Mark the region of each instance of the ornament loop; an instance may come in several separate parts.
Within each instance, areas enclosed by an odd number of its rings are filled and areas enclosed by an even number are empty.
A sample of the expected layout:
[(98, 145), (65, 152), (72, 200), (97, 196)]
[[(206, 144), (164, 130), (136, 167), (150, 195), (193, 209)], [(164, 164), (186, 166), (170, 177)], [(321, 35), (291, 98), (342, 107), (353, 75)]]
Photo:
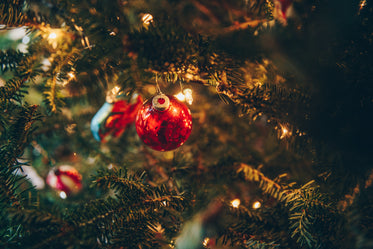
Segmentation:
[(170, 105), (170, 101), (168, 97), (164, 94), (161, 93), (161, 94), (154, 96), (152, 100), (152, 107), (159, 111), (164, 111), (168, 109)]

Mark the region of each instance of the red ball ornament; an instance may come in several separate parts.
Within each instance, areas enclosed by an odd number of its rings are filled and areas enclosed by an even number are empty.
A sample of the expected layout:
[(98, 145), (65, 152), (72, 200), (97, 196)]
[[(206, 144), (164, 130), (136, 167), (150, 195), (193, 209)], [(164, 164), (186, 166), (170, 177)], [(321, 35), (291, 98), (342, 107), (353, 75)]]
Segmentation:
[(287, 24), (287, 19), (292, 13), (292, 8), (293, 0), (275, 0), (274, 3), (274, 16), (276, 20), (285, 25)]
[(155, 96), (151, 99), (144, 103), (142, 107), (139, 111), (136, 118), (136, 129), (139, 136), (145, 144), (155, 150), (162, 151), (167, 151), (175, 149), (182, 145), (186, 141), (190, 134), (192, 129), (192, 121), (191, 112), (185, 104), (180, 102), (174, 97), (169, 95), (160, 94)]
[(69, 195), (77, 193), (81, 190), (82, 186), (82, 177), (80, 173), (74, 168), (72, 166), (66, 165), (62, 165), (60, 166), (55, 168), (50, 171), (46, 179), (47, 184), (51, 187), (56, 190), (65, 192), (66, 195)]

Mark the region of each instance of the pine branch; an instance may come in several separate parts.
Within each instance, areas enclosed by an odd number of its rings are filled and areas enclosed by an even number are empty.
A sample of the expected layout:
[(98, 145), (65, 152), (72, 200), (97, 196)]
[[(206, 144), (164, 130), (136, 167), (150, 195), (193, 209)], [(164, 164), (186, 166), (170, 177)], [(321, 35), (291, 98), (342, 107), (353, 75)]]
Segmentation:
[(24, 24), (27, 19), (27, 15), (26, 15), (22, 12), (25, 2), (24, 0), (15, 0), (11, 1), (2, 1), (0, 4), (0, 24), (10, 25), (11, 26), (20, 25)]
[(245, 219), (246, 220), (248, 218), (252, 220), (257, 221), (263, 222), (264, 219), (263, 218), (260, 213), (253, 211), (252, 211), (243, 205), (241, 205), (237, 208), (230, 208), (230, 210), (232, 213), (232, 214), (241, 219)]
[[(13, 209), (12, 217), (15, 222), (22, 223), (27, 236), (19, 238), (22, 245), (27, 245), (31, 248), (52, 248), (68, 244), (79, 244), (83, 247), (96, 248), (101, 246), (106, 247), (126, 245), (126, 248), (158, 248), (160, 241), (155, 237), (157, 224), (161, 224), (171, 231), (177, 229), (178, 223), (174, 223), (181, 218), (180, 212), (185, 208), (185, 200), (183, 196), (173, 194), (165, 188), (153, 188), (144, 184), (144, 174), (129, 175), (120, 171), (101, 171), (94, 178), (93, 186), (103, 188), (110, 187), (118, 193), (114, 198), (110, 197), (104, 200), (93, 200), (63, 214), (52, 215), (52, 213), (35, 210), (26, 210), (22, 212)], [(169, 218), (172, 222), (166, 222)]]
[(62, 95), (59, 93), (58, 89), (56, 76), (52, 76), (52, 79), (48, 79), (45, 85), (45, 87), (43, 93), (44, 100), (45, 104), (49, 107), (52, 113), (55, 113), (64, 103), (62, 99)]
[(316, 237), (316, 225), (321, 219), (323, 223), (330, 222), (328, 217), (335, 212), (330, 201), (328, 200), (326, 195), (319, 193), (318, 189), (313, 184), (315, 183), (312, 181), (302, 186), (302, 187), (287, 194), (285, 198), (285, 203), (289, 210), (289, 214), (290, 228), (292, 231), (291, 237), (297, 237), (297, 241), (301, 246), (306, 245), (310, 248), (318, 247), (321, 239)]
[(15, 70), (15, 69), (19, 63), (23, 58), (26, 55), (23, 53), (18, 51), (12, 50), (9, 50), (5, 51), (0, 51), (0, 72), (3, 73), (7, 72), (9, 70)]
[(119, 197), (126, 195), (126, 199), (130, 200), (132, 196), (128, 196), (128, 193), (132, 193), (135, 199), (133, 201), (138, 203), (138, 205), (145, 207), (153, 206), (153, 208), (160, 208), (156, 205), (160, 205), (166, 207), (178, 208), (178, 205), (180, 205), (186, 200), (182, 195), (178, 195), (173, 191), (166, 188), (166, 186), (162, 185), (158, 187), (152, 187), (144, 183), (146, 175), (145, 172), (130, 175), (127, 171), (118, 170), (112, 169), (114, 170), (106, 170), (98, 171), (96, 177), (95, 175), (92, 182), (92, 186), (105, 189), (111, 189), (115, 191)]
[[(318, 229), (328, 227), (332, 229), (330, 225), (331, 221), (336, 214), (332, 203), (328, 198), (328, 196), (319, 192), (317, 187), (314, 186), (314, 181), (309, 182), (298, 189), (290, 189), (264, 176), (260, 171), (256, 170), (249, 166), (241, 163), (238, 167), (237, 173), (243, 172), (246, 181), (247, 180), (259, 183), (259, 188), (265, 193), (284, 203), (288, 209), (289, 217), (289, 227), (292, 232), (291, 237), (296, 237), (298, 242), (301, 246), (306, 245), (310, 248), (313, 248), (320, 245), (325, 238), (323, 238), (323, 234), (319, 234)], [(292, 185), (288, 185), (289, 188)]]
[(12, 59), (5, 57), (2, 65), (1, 66), (5, 68), (11, 68), (13, 72), (13, 78), (7, 81), (5, 86), (0, 87), (0, 105), (4, 104), (8, 101), (13, 99), (21, 103), (21, 99), (26, 92), (24, 89), (26, 87), (26, 83), (33, 80), (36, 76), (40, 74), (40, 70), (39, 65), (35, 63), (37, 59), (35, 55), (26, 54), (22, 54), (17, 52), (11, 52), (11, 57), (15, 56)]
[(0, 104), (4, 104), (7, 100), (12, 99), (19, 100), (21, 96), (22, 98), (22, 93), (20, 89), (24, 86), (25, 81), (24, 79), (14, 78), (6, 82), (8, 83), (4, 87), (0, 87)]
[[(227, 96), (235, 103), (242, 107), (244, 112), (249, 115), (254, 120), (259, 116), (265, 115), (269, 121), (273, 123), (275, 126), (279, 126), (284, 123), (289, 123), (292, 125), (298, 125), (302, 129), (305, 122), (308, 117), (307, 105), (309, 100), (307, 96), (296, 90), (288, 91), (276, 85), (270, 84), (262, 84), (251, 87), (238, 87), (229, 82), (226, 77), (222, 77), (218, 84), (217, 89), (218, 92)], [(279, 114), (287, 113), (285, 116)]]
[[(0, 160), (2, 164), (8, 167), (12, 167), (16, 161), (17, 158), (21, 156), (33, 129), (32, 130), (32, 126), (35, 121), (40, 120), (40, 115), (36, 111), (38, 106), (22, 107), (23, 108), (13, 106), (13, 108), (5, 109), (4, 112), (12, 112), (13, 117), (11, 121), (9, 126), (5, 127), (5, 129), (2, 135), (2, 140), (8, 141), (1, 146), (0, 156)], [(8, 107), (12, 107), (9, 104)], [(19, 112), (13, 112), (17, 110)], [(8, 137), (3, 137), (6, 135)]]
[(255, 169), (250, 166), (243, 163), (242, 163), (235, 165), (238, 167), (237, 172), (238, 174), (242, 172), (244, 176), (245, 180), (254, 182), (259, 183), (259, 188), (265, 193), (279, 200), (283, 200), (284, 194), (284, 188), (281, 186), (276, 182), (268, 178), (262, 173), (258, 170)]
[(270, 242), (268, 243), (260, 241), (256, 241), (256, 240), (250, 238), (245, 244), (245, 248), (252, 249), (269, 249), (280, 248), (280, 245), (274, 242)]
[(10, 112), (15, 116), (4, 125), (1, 137), (2, 144), (0, 148), (0, 160), (1, 164), (0, 171), (0, 189), (2, 190), (0, 193), (0, 200), (4, 207), (11, 207), (22, 208), (22, 204), (21, 193), (17, 193), (19, 185), (24, 181), (24, 177), (22, 178), (15, 175), (15, 171), (22, 165), (17, 160), (23, 153), (25, 146), (27, 146), (29, 138), (33, 130), (32, 126), (34, 122), (40, 119), (40, 117), (36, 112), (36, 106), (24, 107), (15, 106), (15, 107), (4, 110)]

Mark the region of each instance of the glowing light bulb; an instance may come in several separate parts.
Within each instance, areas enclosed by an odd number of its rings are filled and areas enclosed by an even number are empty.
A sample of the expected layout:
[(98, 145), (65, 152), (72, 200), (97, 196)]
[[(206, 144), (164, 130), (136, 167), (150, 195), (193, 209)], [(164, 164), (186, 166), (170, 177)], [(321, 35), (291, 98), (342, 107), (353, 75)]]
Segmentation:
[(185, 101), (185, 95), (181, 92), (177, 93), (179, 94), (174, 95), (177, 99), (181, 101)]
[(365, 7), (367, 3), (366, 2), (368, 1), (364, 0), (361, 0), (359, 4), (359, 10), (360, 12), (363, 8), (364, 7)]
[(258, 201), (257, 201), (253, 203), (252, 208), (255, 209), (259, 209), (261, 207), (261, 203)]
[(205, 248), (208, 244), (210, 240), (210, 238), (206, 237), (203, 242), (203, 246), (205, 246)]
[(22, 40), (23, 45), (24, 44), (28, 44), (30, 41), (30, 37), (28, 36), (24, 36)]
[(148, 14), (144, 14), (142, 17), (142, 20), (145, 25), (149, 25), (152, 21), (153, 23), (153, 16), (151, 14), (147, 13)]
[(120, 87), (118, 86), (116, 86), (111, 90), (113, 94), (118, 94), (120, 90)]
[(280, 139), (282, 139), (286, 137), (290, 137), (292, 135), (291, 133), (286, 126), (282, 125), (280, 125), (281, 129), (281, 134)]
[(73, 72), (69, 72), (68, 74), (69, 80), (71, 80), (75, 78), (75, 74)]
[(67, 194), (63, 191), (62, 190), (59, 194), (59, 195), (62, 199), (66, 199), (67, 198)]
[(184, 92), (185, 100), (189, 105), (191, 105), (193, 101), (192, 90), (188, 88), (186, 89), (184, 89), (183, 94)]
[(53, 32), (49, 34), (48, 38), (53, 40), (54, 38), (55, 40), (57, 38), (57, 34), (54, 32)]
[(115, 86), (114, 88), (109, 91), (106, 97), (106, 101), (109, 103), (113, 103), (116, 99), (119, 94), (120, 96), (120, 89), (122, 89), (118, 86)]
[(235, 199), (231, 201), (231, 203), (232, 207), (237, 208), (240, 206), (240, 199)]

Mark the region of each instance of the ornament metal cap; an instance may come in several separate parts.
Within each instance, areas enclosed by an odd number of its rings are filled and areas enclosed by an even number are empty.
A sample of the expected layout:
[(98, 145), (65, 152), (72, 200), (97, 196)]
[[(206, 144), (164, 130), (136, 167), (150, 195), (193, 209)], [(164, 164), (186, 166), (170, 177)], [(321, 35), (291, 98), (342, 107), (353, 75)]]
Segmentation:
[(170, 105), (170, 101), (168, 97), (164, 94), (161, 93), (161, 94), (154, 96), (152, 100), (152, 107), (159, 111), (164, 111), (168, 109)]

